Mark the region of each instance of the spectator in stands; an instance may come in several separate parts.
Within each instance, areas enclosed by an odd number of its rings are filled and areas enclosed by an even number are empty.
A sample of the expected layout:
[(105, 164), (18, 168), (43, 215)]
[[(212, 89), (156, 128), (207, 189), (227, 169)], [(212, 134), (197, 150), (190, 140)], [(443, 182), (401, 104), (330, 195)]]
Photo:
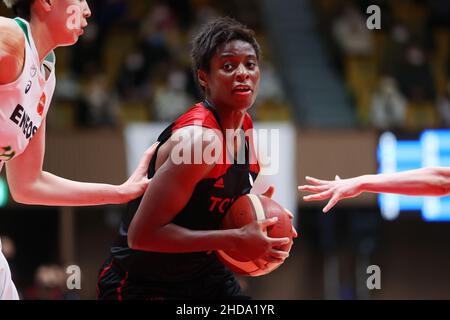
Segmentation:
[[(447, 77), (450, 78), (450, 54), (448, 55), (447, 68)], [(449, 41), (450, 43), (450, 38)]]
[(442, 27), (450, 28), (450, 2), (447, 0), (428, 0), (428, 5), (430, 14), (429, 17), (429, 24), (431, 28)]
[(194, 99), (186, 92), (187, 80), (186, 73), (178, 68), (170, 72), (167, 79), (167, 82), (155, 89), (154, 104), (155, 111), (157, 120), (164, 121), (173, 121), (185, 111), (187, 106), (194, 104)]
[(191, 7), (190, 0), (166, 0), (166, 2), (169, 6), (173, 12), (179, 22), (181, 28), (186, 29), (187, 29), (191, 26), (193, 22), (193, 18), (195, 17), (193, 8)]
[(371, 121), (375, 128), (382, 130), (400, 129), (404, 126), (406, 118), (406, 100), (398, 89), (395, 79), (388, 77), (384, 77), (380, 82), (379, 90), (373, 95), (371, 106)]
[(141, 47), (146, 60), (146, 68), (151, 71), (154, 67), (154, 66), (170, 57), (170, 52), (168, 46), (168, 36), (169, 30), (175, 25), (175, 19), (169, 7), (164, 4), (155, 5), (141, 24)]
[(333, 34), (338, 45), (346, 55), (360, 55), (365, 56), (371, 53), (373, 46), (370, 30), (366, 27), (366, 21), (363, 16), (354, 5), (349, 5), (344, 8), (342, 14), (337, 17), (333, 24)]
[(271, 100), (280, 103), (285, 103), (285, 96), (282, 88), (281, 81), (279, 78), (275, 68), (273, 66), (269, 61), (264, 61), (260, 66), (264, 73), (264, 77), (261, 79), (260, 86), (260, 91), (257, 103), (260, 103), (265, 100)]
[(121, 65), (119, 69), (117, 81), (117, 89), (121, 100), (132, 101), (142, 100), (146, 98), (147, 85), (149, 72), (148, 72), (146, 64), (146, 58), (142, 50), (136, 49), (125, 57), (125, 61)]
[(442, 126), (446, 128), (450, 128), (450, 81), (448, 82), (446, 94), (442, 97), (438, 99), (437, 107), (441, 121)]
[(434, 101), (435, 97), (435, 85), (427, 55), (419, 45), (413, 43), (413, 44), (408, 45), (404, 53), (402, 61), (394, 67), (394, 75), (399, 85), (400, 91), (410, 100), (415, 102)]
[(219, 17), (219, 14), (215, 8), (207, 4), (201, 6), (196, 9), (196, 14), (195, 25), (191, 35), (192, 36), (198, 31), (197, 29), (201, 26)]
[(411, 33), (409, 29), (405, 26), (401, 24), (395, 24), (392, 28), (390, 32), (390, 36), (384, 49), (383, 56), (383, 63), (381, 72), (385, 74), (393, 74), (395, 66), (397, 66), (403, 59), (403, 53), (405, 49), (411, 38)]
[(99, 37), (102, 44), (104, 39), (111, 30), (113, 26), (121, 23), (125, 25), (125, 20), (127, 19), (129, 10), (129, 1), (125, 0), (104, 0), (102, 1), (92, 1), (94, 5), (93, 6), (94, 17), (98, 24), (99, 28)]
[(84, 35), (79, 41), (79, 45), (75, 46), (72, 50), (71, 61), (72, 72), (78, 76), (86, 76), (88, 77), (97, 72), (101, 66), (101, 56), (102, 50), (101, 44), (99, 41), (99, 26), (94, 22), (88, 25), (84, 31)]
[(112, 127), (118, 124), (118, 106), (117, 97), (108, 90), (107, 80), (105, 75), (102, 73), (97, 73), (96, 75), (92, 76), (86, 87), (84, 88), (85, 92), (82, 97), (81, 105), (78, 109), (84, 113), (85, 118), (79, 118), (80, 122), (80, 125), (91, 127)]

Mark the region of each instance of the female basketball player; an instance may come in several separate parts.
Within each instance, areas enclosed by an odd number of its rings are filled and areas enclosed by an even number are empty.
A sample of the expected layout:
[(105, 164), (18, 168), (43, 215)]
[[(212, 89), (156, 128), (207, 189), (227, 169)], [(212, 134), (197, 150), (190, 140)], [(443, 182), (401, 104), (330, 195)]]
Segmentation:
[(357, 196), (364, 192), (381, 193), (391, 193), (414, 196), (445, 196), (450, 194), (450, 168), (438, 167), (433, 168), (425, 168), (389, 174), (367, 175), (360, 176), (348, 179), (341, 179), (337, 176), (335, 181), (326, 181), (308, 177), (305, 178), (311, 185), (298, 186), (300, 191), (312, 192), (316, 194), (303, 197), (305, 201), (318, 201), (331, 198), (323, 210), (324, 213), (328, 212), (339, 201), (346, 198), (352, 198)]
[[(283, 261), (289, 254), (276, 249), (279, 245), (290, 242), (288, 238), (275, 239), (267, 237), (262, 231), (277, 220), (268, 220), (252, 223), (240, 229), (220, 230), (220, 224), (226, 211), (237, 197), (249, 193), (259, 171), (259, 165), (248, 160), (254, 156), (250, 139), (241, 138), (238, 143), (245, 149), (246, 160), (239, 164), (234, 153), (227, 153), (227, 148), (224, 144), (225, 131), (241, 129), (246, 131), (252, 128), (252, 120), (246, 111), (251, 107), (257, 96), (260, 79), (259, 61), (260, 48), (251, 31), (231, 18), (221, 18), (204, 26), (193, 42), (192, 58), (196, 77), (205, 94), (205, 100), (195, 105), (179, 118), (160, 135), (157, 153), (152, 160), (149, 169), (149, 176), (153, 177), (151, 190), (147, 190), (142, 198), (129, 204), (129, 214), (124, 217), (117, 240), (111, 249), (111, 254), (99, 274), (98, 299), (235, 299), (246, 298), (232, 272), (225, 267), (211, 251), (233, 249), (238, 250), (247, 258), (258, 261), (260, 266), (264, 267), (263, 261)], [(203, 156), (212, 145), (202, 140), (209, 128), (214, 130), (219, 138), (213, 141), (213, 148), (224, 150), (220, 158), (230, 156), (228, 163), (219, 161), (195, 161), (195, 149), (199, 148)], [(174, 160), (181, 150), (186, 161), (179, 163)], [(175, 136), (193, 137), (179, 143)]]
[[(75, 182), (58, 177), (42, 170), (45, 145), (45, 120), (55, 87), (55, 56), (53, 51), (56, 47), (74, 44), (82, 34), (91, 13), (87, 2), (82, 0), (4, 0), (5, 4), (14, 10), (21, 18), (11, 19), (0, 17), (0, 171), (6, 162), (8, 182), (13, 197), (16, 201), (27, 204), (70, 206), (112, 204), (123, 203), (142, 195), (148, 184), (146, 173), (148, 163), (153, 154), (152, 150), (148, 150), (134, 174), (123, 184), (119, 186)], [(0, 299), (17, 299), (18, 295), (11, 278), (7, 263), (0, 250)]]

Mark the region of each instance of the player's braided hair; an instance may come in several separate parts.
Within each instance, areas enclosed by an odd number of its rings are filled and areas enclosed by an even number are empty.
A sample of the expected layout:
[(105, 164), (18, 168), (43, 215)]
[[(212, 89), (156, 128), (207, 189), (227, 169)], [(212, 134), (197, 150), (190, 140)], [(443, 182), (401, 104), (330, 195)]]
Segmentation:
[(255, 37), (254, 32), (239, 22), (229, 17), (221, 17), (206, 24), (202, 27), (193, 41), (191, 54), (194, 76), (197, 82), (196, 70), (210, 71), (210, 61), (220, 46), (234, 40), (241, 40), (249, 43), (254, 48), (257, 58), (260, 59), (261, 51), (260, 47)]
[(34, 0), (3, 0), (4, 4), (9, 8), (12, 9), (15, 15), (29, 21), (30, 20), (31, 12), (31, 6)]

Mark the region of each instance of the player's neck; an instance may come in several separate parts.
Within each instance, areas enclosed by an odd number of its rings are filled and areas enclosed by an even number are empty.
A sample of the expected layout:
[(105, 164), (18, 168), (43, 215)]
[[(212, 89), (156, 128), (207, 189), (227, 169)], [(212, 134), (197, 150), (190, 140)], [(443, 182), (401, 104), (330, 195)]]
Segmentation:
[(204, 101), (209, 105), (214, 109), (215, 109), (219, 117), (220, 124), (223, 129), (233, 129), (235, 130), (242, 127), (242, 126), (246, 111), (244, 110), (234, 110), (230, 111), (230, 108), (219, 108), (207, 97)]
[(225, 111), (218, 110), (219, 115), (221, 124), (224, 129), (235, 129), (233, 130), (239, 129), (242, 127), (245, 114), (245, 111), (239, 110), (241, 111), (229, 111), (223, 112)]
[(51, 35), (52, 35), (47, 25), (38, 20), (40, 18), (33, 17), (29, 22), (32, 36), (39, 56), (39, 61), (42, 62), (45, 58), (51, 51), (55, 49), (56, 45)]

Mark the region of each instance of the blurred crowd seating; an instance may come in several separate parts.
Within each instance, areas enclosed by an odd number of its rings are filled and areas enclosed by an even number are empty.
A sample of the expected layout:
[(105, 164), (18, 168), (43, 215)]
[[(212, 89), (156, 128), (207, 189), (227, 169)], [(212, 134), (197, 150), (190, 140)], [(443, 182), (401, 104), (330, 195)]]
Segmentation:
[[(57, 69), (58, 85), (48, 124), (51, 128), (86, 127), (119, 127), (133, 121), (172, 121), (189, 106), (201, 98), (190, 68), (190, 42), (199, 26), (216, 16), (231, 15), (255, 29), (263, 50), (261, 90), (257, 105), (252, 111), (255, 120), (288, 120), (292, 118), (264, 31), (260, 10), (261, 4), (256, 0), (245, 1), (187, 0), (142, 1), (136, 0), (89, 1), (93, 14), (85, 34), (76, 46), (57, 49)], [(324, 39), (335, 67), (339, 71), (354, 102), (360, 126), (382, 129), (396, 129), (415, 130), (423, 128), (450, 127), (450, 84), (449, 79), (450, 1), (444, 0), (319, 0), (313, 2), (320, 19)], [(367, 7), (376, 3), (381, 9), (381, 30), (370, 30), (366, 27)], [(0, 10), (1, 15), (12, 16), (3, 5)]]
[[(351, 96), (356, 106), (360, 125), (366, 127), (373, 126), (381, 130), (389, 129), (416, 130), (425, 128), (450, 127), (450, 84), (449, 80), (450, 2), (445, 0), (398, 0), (394, 1), (380, 0), (375, 1), (355, 0), (318, 0), (315, 5), (321, 21), (321, 28), (336, 66), (342, 75)], [(366, 21), (369, 15), (365, 10), (374, 3), (381, 8), (381, 30), (369, 30), (366, 26)]]
[[(84, 34), (75, 46), (57, 49), (57, 87), (48, 123), (49, 128), (65, 128), (120, 127), (134, 121), (173, 121), (190, 106), (202, 98), (193, 78), (190, 57), (191, 41), (199, 26), (215, 17), (225, 15), (233, 16), (255, 30), (263, 48), (264, 57), (260, 95), (257, 108), (253, 108), (252, 113), (257, 120), (289, 120), (291, 116), (276, 72), (270, 60), (270, 54), (261, 25), (258, 1), (251, 0), (244, 4), (239, 1), (187, 0), (142, 1), (138, 0), (105, 0), (88, 2), (93, 13)], [(3, 5), (0, 14), (12, 17)]]

